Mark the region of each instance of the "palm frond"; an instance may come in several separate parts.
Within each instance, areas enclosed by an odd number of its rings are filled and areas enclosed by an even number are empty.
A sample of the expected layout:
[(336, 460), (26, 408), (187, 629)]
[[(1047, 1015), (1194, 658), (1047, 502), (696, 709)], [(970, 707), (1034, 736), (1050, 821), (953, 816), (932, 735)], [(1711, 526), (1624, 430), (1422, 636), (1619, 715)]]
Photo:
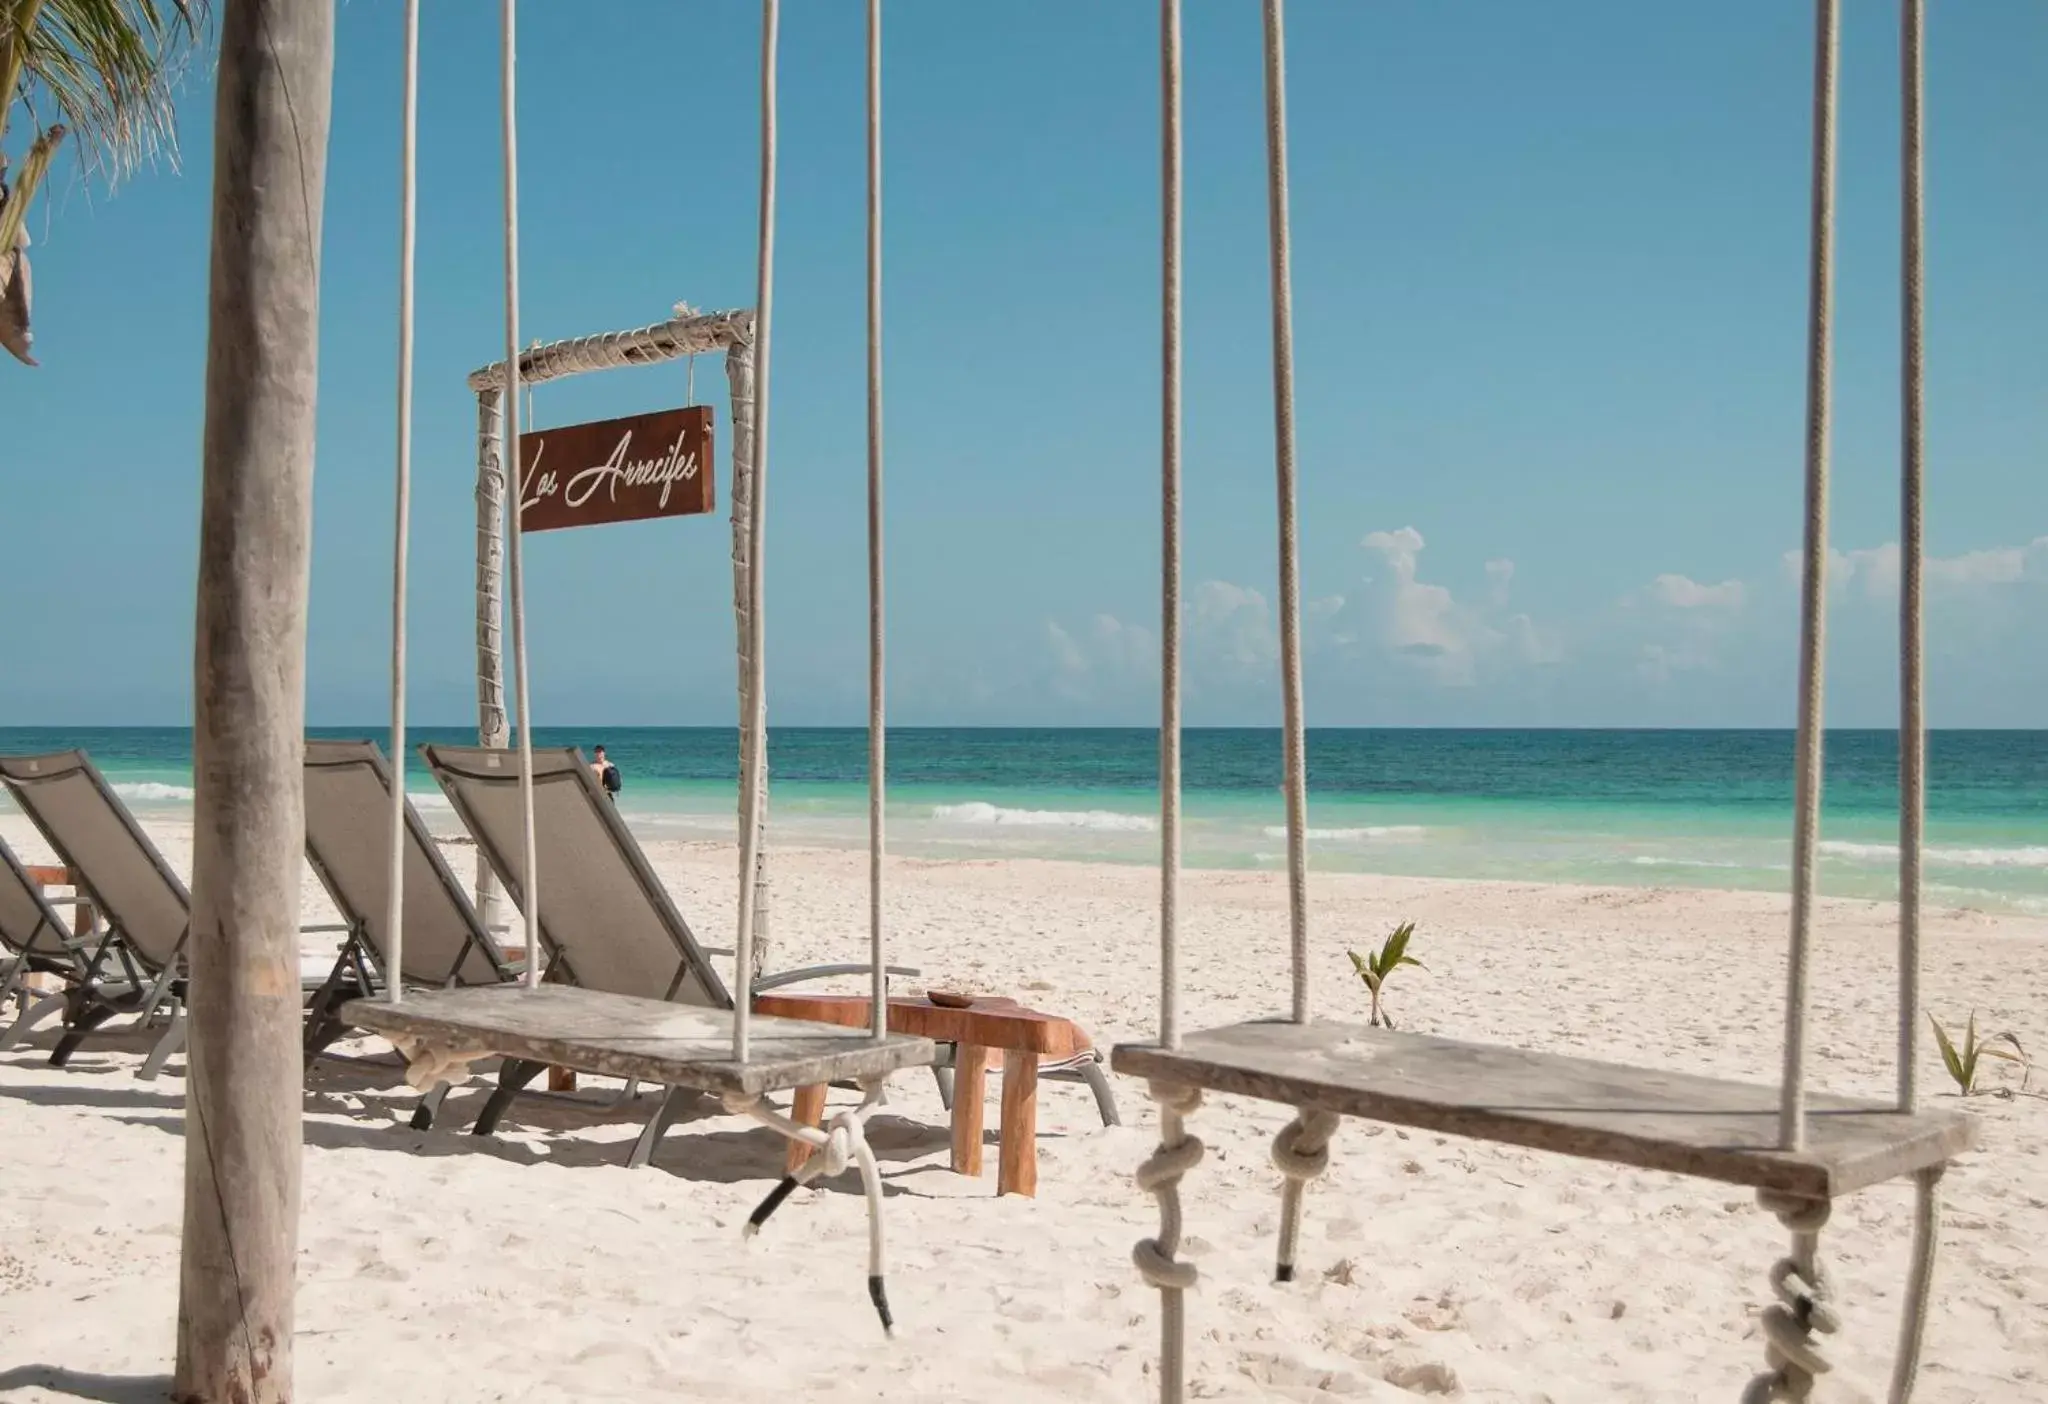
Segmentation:
[(47, 110), (50, 122), (33, 121), (39, 131), (61, 123), (78, 138), (78, 159), (85, 170), (112, 182), (148, 162), (177, 159), (173, 92), (209, 23), (205, 0), (0, 0), (0, 136), (17, 106), (35, 117)]

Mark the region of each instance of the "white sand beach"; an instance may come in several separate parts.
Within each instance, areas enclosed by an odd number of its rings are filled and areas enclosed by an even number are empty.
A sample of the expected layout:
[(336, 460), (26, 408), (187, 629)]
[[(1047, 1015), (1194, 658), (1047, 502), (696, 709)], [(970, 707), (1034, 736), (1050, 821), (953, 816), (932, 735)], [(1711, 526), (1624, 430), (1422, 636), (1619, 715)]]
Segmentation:
[[(405, 1127), (413, 1099), (393, 1068), (324, 1062), (308, 1086), (298, 1329), (299, 1397), (323, 1402), (641, 1400), (1137, 1401), (1152, 1396), (1158, 1302), (1130, 1265), (1130, 1246), (1157, 1223), (1131, 1172), (1151, 1149), (1155, 1123), (1140, 1085), (1117, 1080), (1127, 1127), (1106, 1131), (1081, 1087), (1043, 1088), (1039, 1197), (996, 1199), (993, 1166), (978, 1184), (947, 1169), (944, 1113), (929, 1075), (902, 1075), (873, 1134), (885, 1168), (897, 1339), (884, 1340), (865, 1299), (862, 1205), (852, 1176), (793, 1199), (758, 1240), (742, 1241), (740, 1224), (780, 1171), (780, 1141), (722, 1114), (676, 1126), (652, 1171), (620, 1163), (651, 1102), (613, 1111), (525, 1100), (495, 1140)], [(1184, 1184), (1192, 1256), (1204, 1276), (1189, 1306), (1194, 1397), (1216, 1399), (1732, 1401), (1763, 1358), (1756, 1318), (1781, 1232), (1742, 1190), (1356, 1123), (1342, 1127), (1329, 1176), (1312, 1190), (1299, 1283), (1271, 1283), (1278, 1182), (1266, 1154), (1281, 1108), (1213, 1098), (1192, 1123), (1211, 1154)], [(1771, 895), (1322, 876), (1314, 880), (1317, 1004), (1332, 1016), (1363, 1019), (1364, 1000), (1343, 952), (1412, 919), (1427, 972), (1403, 970), (1388, 997), (1404, 1028), (1770, 1082), (1778, 1069), (1785, 900)], [(30, 1048), (0, 1057), (0, 1398), (159, 1400), (172, 1364), (181, 1188), (182, 1060), (155, 1084), (135, 1080), (139, 1042), (92, 1043), (62, 1072)], [(1154, 1028), (1156, 874), (1134, 866), (897, 860), (890, 874), (896, 953), (937, 985), (1006, 994), (1077, 1018), (1103, 1047)], [(2048, 1100), (1977, 1097), (1983, 1144), (1947, 1177), (1942, 1271), (1919, 1398), (1927, 1404), (2048, 1398)], [(1190, 872), (1185, 884), (1186, 1018), (1196, 1028), (1284, 1005), (1284, 886), (1275, 874)], [(1886, 1095), (1894, 1039), (1891, 907), (1831, 900), (1820, 911), (1812, 1060), (1829, 1090)], [(1893, 1184), (1842, 1201), (1822, 1243), (1846, 1320), (1823, 1399), (1880, 1399), (1894, 1344), (1909, 1238), (1910, 1192)], [(1941, 909), (1927, 923), (1927, 1008), (2048, 1046), (2048, 922)], [(859, 957), (866, 934), (864, 854), (775, 850), (776, 965)], [(734, 915), (730, 846), (650, 843), (658, 867), (701, 935), (721, 945)], [(174, 867), (188, 866), (189, 826), (148, 821)], [(48, 854), (18, 815), (0, 828), (29, 862)], [(482, 1082), (452, 1099), (444, 1124), (466, 1125)], [(306, 919), (330, 919), (309, 875)], [(1926, 1086), (1948, 1086), (1930, 1045)]]

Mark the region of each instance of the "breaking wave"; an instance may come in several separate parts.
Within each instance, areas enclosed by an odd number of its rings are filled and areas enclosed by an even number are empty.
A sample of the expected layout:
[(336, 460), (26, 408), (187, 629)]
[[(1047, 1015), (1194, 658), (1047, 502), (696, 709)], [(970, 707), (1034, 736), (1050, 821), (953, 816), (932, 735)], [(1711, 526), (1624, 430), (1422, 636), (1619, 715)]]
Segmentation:
[(192, 787), (153, 782), (115, 782), (111, 787), (116, 794), (124, 799), (137, 801), (158, 803), (173, 802), (191, 803), (196, 795)]
[[(2024, 846), (2005, 848), (1957, 848), (1929, 847), (1924, 850), (1924, 860), (1929, 863), (1965, 867), (1990, 868), (2048, 868), (2048, 846)], [(1896, 862), (1900, 855), (1895, 844), (1842, 841), (1824, 841), (1819, 844), (1821, 854), (1854, 862)]]
[(1085, 829), (1112, 831), (1153, 831), (1158, 822), (1152, 816), (1103, 810), (1044, 810), (1001, 807), (983, 801), (934, 806), (932, 817), (937, 820), (962, 824)]
[[(1427, 834), (1428, 828), (1420, 825), (1377, 825), (1373, 826), (1326, 828), (1310, 828), (1305, 831), (1306, 838), (1313, 841), (1338, 842), (1354, 842), (1393, 838), (1418, 838)], [(1288, 832), (1284, 826), (1267, 826), (1262, 831), (1263, 836), (1270, 838), (1285, 838)]]

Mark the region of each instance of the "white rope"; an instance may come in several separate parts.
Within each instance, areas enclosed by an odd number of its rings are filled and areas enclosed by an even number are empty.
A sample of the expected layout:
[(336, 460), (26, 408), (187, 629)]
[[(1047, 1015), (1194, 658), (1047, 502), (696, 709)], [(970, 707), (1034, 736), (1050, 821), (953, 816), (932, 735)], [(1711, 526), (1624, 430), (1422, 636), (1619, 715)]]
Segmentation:
[(732, 1056), (741, 1063), (748, 1060), (756, 891), (755, 875), (762, 845), (756, 818), (759, 810), (759, 777), (766, 764), (764, 642), (763, 560), (775, 221), (776, 131), (776, 74), (779, 15), (779, 0), (763, 0), (761, 54), (761, 133), (755, 353), (754, 357), (752, 502), (748, 534), (748, 580), (747, 717), (742, 717), (742, 729), (750, 734), (742, 769), (741, 875), (735, 948), (735, 1010)]
[(1185, 1397), (1185, 1322), (1184, 1295), (1198, 1283), (1200, 1273), (1194, 1264), (1177, 1260), (1184, 1231), (1179, 1181), (1203, 1159), (1204, 1143), (1187, 1133), (1184, 1121), (1201, 1105), (1201, 1089), (1152, 1081), (1147, 1090), (1160, 1109), (1160, 1140), (1156, 1151), (1138, 1168), (1137, 1186), (1158, 1201), (1160, 1228), (1157, 1237), (1141, 1240), (1133, 1249), (1133, 1261), (1144, 1279), (1161, 1293), (1160, 1404), (1183, 1404)]
[(1330, 1156), (1328, 1143), (1342, 1120), (1331, 1112), (1303, 1107), (1276, 1137), (1271, 1150), (1272, 1163), (1283, 1176), (1281, 1221), (1276, 1259), (1276, 1280), (1283, 1283), (1293, 1280), (1306, 1186), (1327, 1171)]
[[(754, 316), (751, 310), (741, 309), (704, 313), (683, 310), (667, 321), (646, 326), (539, 344), (518, 355), (520, 382), (537, 384), (568, 376), (628, 366), (660, 364), (703, 352), (726, 351), (752, 340)], [(499, 390), (505, 382), (504, 362), (495, 362), (469, 373), (467, 386), (479, 394)]]
[(530, 988), (538, 988), (542, 974), (539, 942), (537, 844), (533, 780), (532, 735), (524, 605), (522, 497), (523, 485), (519, 462), (519, 381), (517, 158), (515, 70), (515, 0), (501, 0), (501, 78), (504, 173), (505, 294), (506, 341), (503, 460), (511, 476), (511, 490), (507, 495), (513, 665), (519, 741), (523, 874), (522, 890), (526, 956), (525, 981)]
[(1907, 1113), (1917, 1110), (1920, 1019), (1920, 930), (1925, 799), (1924, 629), (1923, 598), (1924, 471), (1923, 398), (1923, 204), (1924, 0), (1901, 0), (1902, 137), (1902, 381), (1900, 665), (1900, 793), (1898, 1105)]
[[(502, 367), (494, 367), (492, 381), (477, 390), (478, 416), (477, 481), (475, 491), (477, 553), (475, 638), (477, 662), (478, 729), (480, 745), (502, 749), (508, 740), (502, 632), (505, 505), (501, 406), (504, 382)], [(476, 851), (474, 888), (478, 915), (487, 929), (497, 929), (500, 884), (485, 854)]]
[(1805, 1144), (1805, 1055), (1809, 984), (1809, 950), (1823, 775), (1824, 691), (1832, 291), (1835, 122), (1839, 24), (1835, 0), (1817, 0), (1812, 141), (1811, 231), (1805, 463), (1805, 508), (1790, 934), (1779, 1135), (1783, 1149), (1800, 1150)]
[[(1923, 234), (1924, 0), (1901, 0), (1902, 324), (1900, 871), (1898, 1106), (1904, 1114), (1917, 1111), (1920, 1020), (1920, 962), (1921, 864), (1924, 835), (1925, 767), (1923, 564), (1924, 492), (1923, 381)], [(1917, 1380), (1938, 1257), (1940, 1186), (1945, 1167), (1937, 1164), (1917, 1174), (1911, 1267), (1889, 1395), (1890, 1404), (1908, 1404)]]
[(386, 988), (390, 1003), (402, 1001), (405, 819), (407, 619), (415, 309), (416, 154), (418, 41), (418, 0), (405, 0), (401, 158), (401, 226), (395, 511), (393, 582), (390, 746), (393, 770), (390, 812), (390, 843), (386, 919)]
[(1180, 1047), (1177, 924), (1181, 858), (1181, 507), (1182, 119), (1182, 42), (1180, 0), (1161, 0), (1162, 206), (1161, 605), (1160, 836), (1160, 1043), (1169, 1051)]
[(1841, 1324), (1831, 1304), (1831, 1289), (1818, 1261), (1818, 1236), (1831, 1214), (1828, 1200), (1809, 1200), (1762, 1191), (1758, 1196), (1761, 1205), (1775, 1214), (1792, 1235), (1791, 1252), (1773, 1265), (1769, 1277), (1777, 1303), (1765, 1309), (1759, 1321), (1765, 1335), (1766, 1371), (1752, 1379), (1743, 1396), (1743, 1404), (1766, 1404), (1775, 1400), (1803, 1401), (1810, 1398), (1817, 1378), (1833, 1369), (1816, 1337), (1835, 1333)]
[(1264, 48), (1273, 354), (1276, 483), (1278, 496), (1280, 617), (1292, 1005), (1291, 1018), (1304, 1024), (1310, 1016), (1309, 936), (1306, 861), (1306, 774), (1300, 639), (1300, 601), (1296, 501), (1293, 346), (1286, 129), (1284, 25), (1281, 0), (1264, 0)]
[(403, 1033), (392, 1033), (389, 1040), (405, 1064), (405, 1080), (416, 1090), (426, 1093), (442, 1082), (453, 1083), (467, 1080), (472, 1065), (477, 1061), (494, 1056), (492, 1050), (478, 1046), (450, 1044)]
[(1916, 1176), (1914, 1236), (1905, 1305), (1889, 1395), (1890, 1404), (1909, 1404), (1917, 1380), (1938, 1258), (1940, 1200), (1939, 1189), (1945, 1166), (1937, 1165), (1921, 1170)]
[[(866, 1120), (886, 1102), (885, 1079), (878, 1077), (861, 1080), (862, 1101), (854, 1108), (834, 1116), (821, 1128), (796, 1122), (749, 1094), (728, 1094), (720, 1100), (729, 1114), (745, 1115), (790, 1140), (812, 1147), (815, 1153), (786, 1177), (792, 1188), (840, 1174), (851, 1165), (861, 1176), (869, 1233), (868, 1273), (870, 1292), (886, 1332), (893, 1328), (882, 1286), (887, 1262), (880, 1167), (865, 1133)], [(773, 1206), (780, 1203), (785, 1191), (778, 1191), (751, 1217), (743, 1229), (743, 1236), (753, 1238)]]
[[(1181, 729), (1181, 417), (1182, 41), (1180, 0), (1160, 0), (1162, 248), (1161, 537), (1160, 904), (1160, 1043), (1169, 1050), (1180, 1046), (1177, 934), (1180, 873)], [(1204, 1156), (1202, 1141), (1186, 1133), (1185, 1120), (1201, 1103), (1200, 1089), (1153, 1083), (1148, 1091), (1160, 1108), (1160, 1144), (1137, 1172), (1138, 1187), (1158, 1200), (1160, 1233), (1135, 1245), (1133, 1259), (1143, 1279), (1161, 1293), (1160, 1404), (1183, 1404), (1185, 1393), (1185, 1293), (1199, 1281), (1196, 1266), (1177, 1260), (1184, 1228), (1178, 1183)]]
[[(751, 557), (750, 536), (754, 495), (754, 366), (752, 340), (734, 343), (726, 352), (725, 363), (732, 430), (730, 513), (735, 639), (736, 696), (740, 719), (736, 755), (742, 777), (746, 772), (754, 727), (765, 722), (765, 696), (760, 714), (751, 705)], [(762, 969), (767, 962), (771, 891), (766, 850), (758, 844), (751, 877), (754, 888), (754, 970)], [(753, 829), (765, 839), (769, 793), (765, 761), (753, 776)], [(744, 843), (737, 843), (734, 858), (739, 882), (749, 882)], [(748, 797), (736, 787), (737, 826), (746, 822)], [(748, 334), (751, 338), (753, 323), (749, 314)]]
[(869, 729), (871, 1032), (878, 1042), (887, 1035), (887, 988), (884, 915), (885, 796), (886, 786), (884, 519), (883, 515), (882, 272), (881, 0), (869, 0), (867, 26), (867, 137), (868, 417)]

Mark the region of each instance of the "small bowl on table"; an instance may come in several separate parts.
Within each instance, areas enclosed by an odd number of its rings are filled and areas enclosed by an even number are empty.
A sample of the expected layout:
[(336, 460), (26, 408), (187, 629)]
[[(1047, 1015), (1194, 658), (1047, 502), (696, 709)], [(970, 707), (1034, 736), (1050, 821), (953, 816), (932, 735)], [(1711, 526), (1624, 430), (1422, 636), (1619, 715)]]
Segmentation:
[(975, 995), (956, 991), (928, 990), (925, 995), (933, 1005), (951, 1009), (967, 1009), (972, 1007), (977, 999)]

